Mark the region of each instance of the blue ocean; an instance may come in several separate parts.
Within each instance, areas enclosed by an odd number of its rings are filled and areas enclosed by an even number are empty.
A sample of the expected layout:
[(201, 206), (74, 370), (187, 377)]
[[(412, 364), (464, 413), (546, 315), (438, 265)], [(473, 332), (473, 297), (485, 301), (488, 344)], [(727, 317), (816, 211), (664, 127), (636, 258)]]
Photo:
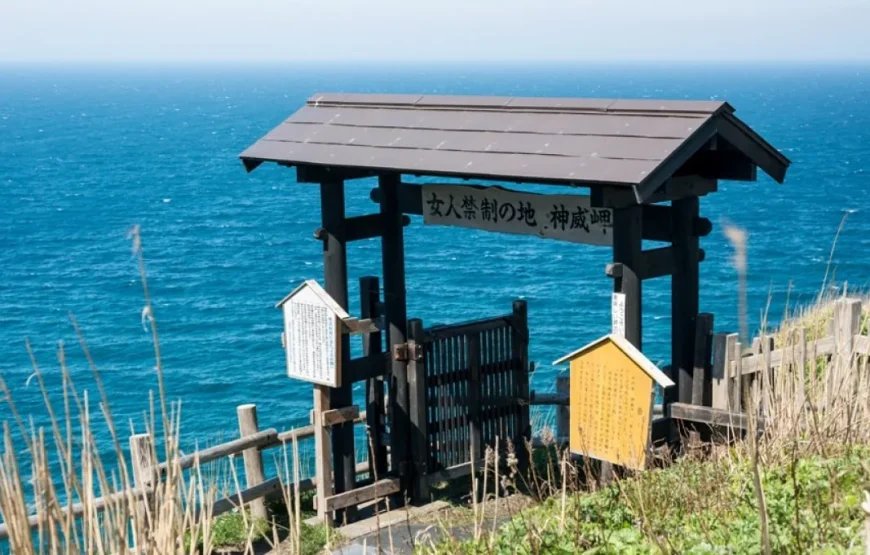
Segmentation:
[[(116, 421), (140, 431), (156, 383), (151, 336), (142, 325), (143, 293), (128, 231), (139, 224), (154, 311), (159, 326), (169, 398), (182, 401), (182, 441), (201, 445), (237, 434), (236, 405), (256, 402), (262, 427), (285, 429), (307, 422), (312, 387), (287, 379), (280, 339), (282, 319), (274, 304), (303, 280), (322, 277), (322, 246), (311, 234), (319, 225), (318, 187), (296, 183), (294, 170), (267, 165), (248, 175), (236, 156), (318, 92), (379, 92), (728, 100), (742, 118), (794, 162), (783, 186), (762, 175), (757, 183), (721, 182), (719, 192), (701, 200), (702, 213), (714, 222), (714, 232), (701, 242), (708, 255), (701, 269), (701, 310), (714, 313), (717, 332), (738, 330), (736, 276), (722, 226), (730, 223), (748, 230), (750, 325), (757, 328), (765, 311), (775, 323), (789, 306), (811, 302), (819, 294), (831, 259), (828, 282), (862, 289), (870, 279), (870, 66), (753, 65), (585, 66), (543, 64), (510, 66), (367, 65), (357, 66), (0, 66), (0, 369), (22, 414), (43, 426), (47, 421), (25, 344), (29, 340), (52, 395), (60, 395), (61, 377), (57, 354), (61, 341), (75, 384), (96, 399), (97, 389), (69, 319), (77, 318), (103, 378)], [(604, 273), (610, 249), (526, 237), (424, 225), (416, 216), (406, 231), (408, 312), (431, 326), (509, 312), (512, 299), (528, 299), (532, 359), (540, 364), (531, 381), (536, 389), (549, 391), (559, 370), (549, 362), (610, 330), (610, 280)], [(644, 351), (655, 361), (668, 362), (670, 282), (665, 278), (644, 283)], [(349, 247), (352, 311), (358, 307), (357, 277), (380, 274), (380, 244), (372, 239)], [(347, 187), (350, 216), (378, 210), (369, 198), (372, 181), (353, 181)], [(848, 215), (831, 257), (835, 235), (844, 215)], [(0, 421), (11, 416), (6, 403), (0, 405)]]

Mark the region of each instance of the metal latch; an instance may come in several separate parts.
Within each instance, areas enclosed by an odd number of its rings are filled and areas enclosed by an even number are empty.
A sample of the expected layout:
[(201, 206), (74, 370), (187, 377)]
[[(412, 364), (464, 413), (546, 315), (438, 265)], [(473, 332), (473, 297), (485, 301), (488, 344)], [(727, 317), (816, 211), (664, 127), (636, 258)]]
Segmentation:
[(393, 354), (394, 360), (401, 361), (419, 361), (423, 359), (423, 350), (421, 345), (415, 342), (410, 343), (396, 344), (393, 348)]

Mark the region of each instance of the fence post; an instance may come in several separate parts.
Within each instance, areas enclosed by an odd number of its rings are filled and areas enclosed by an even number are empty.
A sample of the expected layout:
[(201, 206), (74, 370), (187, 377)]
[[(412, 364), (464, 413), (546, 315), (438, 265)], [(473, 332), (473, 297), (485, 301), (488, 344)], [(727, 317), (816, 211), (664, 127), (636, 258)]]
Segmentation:
[[(851, 397), (854, 392), (843, 389), (848, 385), (842, 382), (849, 373), (853, 354), (854, 336), (860, 331), (861, 311), (861, 301), (853, 298), (842, 298), (837, 303), (834, 319), (834, 331), (835, 351), (833, 365), (836, 378), (831, 390), (832, 394), (839, 391), (840, 395)], [(854, 387), (858, 384), (853, 382), (847, 386)], [(859, 374), (856, 372), (854, 376), (857, 381)]]
[[(134, 485), (136, 489), (146, 490), (153, 486), (156, 473), (153, 445), (150, 434), (136, 434), (129, 437), (129, 441)], [(133, 544), (140, 547), (140, 538), (136, 537), (137, 529), (145, 530), (149, 528), (147, 521), (147, 496), (142, 496), (142, 500), (136, 503), (139, 525), (133, 524)]]
[(739, 407), (734, 404), (738, 398), (732, 390), (733, 382), (731, 375), (734, 356), (734, 345), (738, 339), (738, 334), (714, 334), (713, 340), (712, 387), (712, 407), (717, 409), (728, 410), (739, 412)]
[[(243, 453), (246, 482), (247, 488), (251, 488), (265, 481), (262, 454), (259, 448), (254, 447), (246, 450)], [(237, 415), (239, 423), (240, 436), (243, 437), (255, 434), (259, 431), (256, 407), (253, 403), (237, 406)], [(258, 518), (267, 519), (268, 517), (264, 499), (260, 498), (250, 502), (249, 507), (253, 516)]]
[(417, 502), (429, 500), (428, 473), (429, 449), (427, 431), (426, 361), (423, 351), (425, 343), (423, 323), (420, 319), (410, 319), (408, 323), (408, 344), (409, 358), (407, 368), (410, 413), (411, 459), (413, 466), (413, 475), (411, 487), (411, 496), (413, 501)]
[[(556, 406), (556, 432), (557, 444), (561, 445), (562, 442), (570, 442), (570, 406), (561, 404)], [(570, 395), (570, 376), (558, 376), (556, 379), (556, 393), (563, 394), (567, 397)]]
[[(332, 516), (327, 510), (326, 498), (332, 495), (333, 488), (332, 475), (332, 453), (329, 427), (323, 425), (322, 413), (330, 408), (329, 387), (320, 385), (314, 385), (313, 417), (316, 485), (316, 507), (318, 520), (328, 525), (332, 524)], [(294, 462), (299, 465), (299, 460)]]
[(518, 365), (514, 382), (517, 388), (516, 397), (519, 404), (516, 434), (514, 441), (514, 448), (518, 463), (518, 467), (522, 470), (526, 470), (529, 460), (529, 448), (526, 443), (531, 441), (531, 437), (529, 375), (528, 352), (528, 309), (526, 300), (515, 300), (512, 305), (513, 319), (511, 346), (513, 363)]
[(471, 449), (471, 458), (477, 469), (477, 462), (483, 458), (483, 450), (481, 422), (481, 389), (482, 385), (481, 370), (480, 332), (474, 332), (468, 336), (467, 350), (470, 375), (469, 400), (469, 406)]
[[(366, 413), (367, 441), (366, 450), (369, 454), (370, 468), (372, 475), (381, 478), (387, 474), (387, 457), (386, 448), (383, 442), (384, 420), (386, 418), (385, 409), (384, 382), (382, 377), (378, 377), (367, 380), (366, 387)], [(379, 281), (377, 277), (368, 276), (360, 278), (360, 318), (375, 320), (380, 317), (379, 302)], [(382, 352), (382, 335), (379, 331), (362, 335), (363, 356), (369, 357)]]
[(712, 386), (711, 376), (709, 371), (711, 351), (711, 343), (713, 327), (713, 315), (708, 313), (699, 313), (695, 320), (694, 357), (693, 366), (692, 393), (692, 405), (709, 406)]

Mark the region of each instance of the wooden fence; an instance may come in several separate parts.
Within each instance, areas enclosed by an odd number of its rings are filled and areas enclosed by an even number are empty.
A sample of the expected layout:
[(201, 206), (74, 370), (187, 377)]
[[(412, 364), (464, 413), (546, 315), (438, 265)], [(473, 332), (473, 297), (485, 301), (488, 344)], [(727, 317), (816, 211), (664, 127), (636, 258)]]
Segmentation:
[(748, 409), (748, 402), (744, 397), (748, 391), (760, 396), (764, 389), (769, 396), (778, 378), (782, 378), (782, 373), (789, 373), (789, 383), (794, 387), (793, 398), (797, 404), (802, 405), (806, 397), (806, 375), (808, 364), (818, 364), (820, 360), (826, 362), (829, 374), (826, 378), (830, 384), (839, 383), (839, 374), (852, 363), (855, 356), (870, 356), (870, 339), (862, 328), (862, 300), (843, 298), (835, 302), (832, 316), (823, 337), (812, 337), (813, 331), (808, 325), (783, 326), (777, 334), (767, 334), (754, 338), (749, 347), (742, 345), (737, 334), (716, 334), (713, 339), (712, 394), (711, 404), (713, 409), (741, 413)]
[[(215, 501), (211, 511), (213, 517), (247, 504), (254, 515), (266, 517), (265, 499), (283, 494), (280, 488), (289, 486), (276, 476), (266, 480), (262, 456), (265, 450), (284, 446), (296, 441), (315, 437), (315, 425), (310, 425), (282, 432), (272, 429), (259, 430), (257, 419), (256, 406), (250, 404), (237, 407), (241, 437), (179, 457), (172, 464), (183, 470), (240, 454), (244, 456), (245, 489)], [(135, 499), (146, 499), (154, 490), (156, 484), (166, 473), (170, 463), (163, 461), (154, 467), (155, 455), (153, 440), (150, 434), (139, 434), (129, 437), (130, 453), (132, 464), (134, 485), (133, 489), (117, 491), (91, 501), (88, 507), (78, 502), (60, 510), (65, 514), (69, 512), (78, 518), (87, 510), (104, 511), (116, 501), (131, 496)], [(329, 426), (345, 422), (366, 423), (366, 411), (360, 412), (357, 407), (325, 412), (324, 425)], [(328, 505), (334, 508), (350, 504), (346, 498), (362, 488), (327, 498)], [(299, 492), (316, 489), (317, 477), (301, 479), (298, 485)], [(357, 474), (369, 473), (369, 462), (362, 462), (355, 467)], [(0, 527), (0, 540), (8, 539), (10, 533), (4, 522)], [(31, 530), (39, 526), (39, 515), (32, 515), (29, 519)], [(390, 484), (381, 484), (380, 495), (390, 494)], [(363, 487), (372, 485), (362, 482)]]

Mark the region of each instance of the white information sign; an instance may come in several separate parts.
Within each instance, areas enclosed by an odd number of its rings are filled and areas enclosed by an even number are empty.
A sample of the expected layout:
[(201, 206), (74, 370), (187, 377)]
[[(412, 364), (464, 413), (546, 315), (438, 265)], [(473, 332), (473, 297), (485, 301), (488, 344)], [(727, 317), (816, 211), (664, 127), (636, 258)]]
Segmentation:
[(478, 187), (459, 185), (422, 185), (424, 224), (456, 226), (507, 233), (530, 235), (579, 243), (602, 245), (612, 245), (612, 210), (605, 208), (592, 208), (589, 196), (578, 195), (546, 195), (508, 190), (500, 187)]
[(332, 387), (341, 386), (341, 353), (342, 319), (349, 317), (346, 313), (320, 286), (316, 281), (308, 280), (278, 304), (283, 309), (284, 325), (284, 340), (288, 373), (289, 377)]
[(612, 315), (612, 333), (620, 337), (625, 337), (625, 307), (626, 295), (623, 293), (612, 293), (612, 305), (611, 309)]

